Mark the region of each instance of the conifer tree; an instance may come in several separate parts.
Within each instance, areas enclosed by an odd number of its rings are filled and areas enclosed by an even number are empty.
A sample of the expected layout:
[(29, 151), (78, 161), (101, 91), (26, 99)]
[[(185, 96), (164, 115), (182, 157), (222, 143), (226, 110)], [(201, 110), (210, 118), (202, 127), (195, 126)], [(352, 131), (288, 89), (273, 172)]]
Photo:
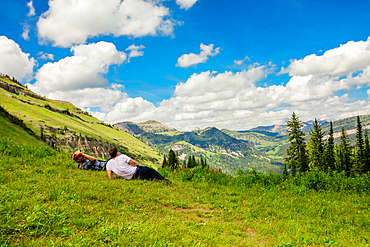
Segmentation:
[(288, 128), (287, 133), (288, 131), (288, 138), (290, 145), (286, 151), (285, 163), (291, 170), (293, 177), (295, 174), (297, 169), (300, 169), (300, 171), (306, 171), (308, 167), (307, 168), (307, 163), (304, 140), (305, 136), (301, 129), (303, 125), (299, 119), (293, 111), (291, 120), (287, 121), (286, 125)]
[(168, 166), (171, 170), (175, 170), (179, 166), (179, 162), (177, 157), (175, 153), (171, 148), (168, 155)]
[(363, 173), (367, 173), (370, 172), (370, 147), (369, 140), (368, 136), (367, 129), (365, 129), (364, 138), (365, 142), (364, 143), (364, 160)]
[(193, 168), (192, 165), (192, 157), (191, 155), (188, 157), (187, 168), (191, 169), (189, 168)]
[(332, 170), (335, 170), (335, 162), (334, 145), (334, 138), (333, 125), (332, 121), (330, 121), (330, 125), (328, 142), (326, 148), (326, 166)]
[(193, 168), (197, 166), (197, 161), (196, 163), (195, 157), (194, 155), (190, 155), (188, 159), (188, 165), (187, 163), (188, 168)]
[(363, 139), (362, 128), (360, 118), (360, 116), (357, 116), (356, 138), (355, 159), (355, 164), (356, 166), (354, 170), (356, 172), (361, 174), (364, 163), (364, 143)]
[(162, 168), (164, 168), (168, 166), (167, 159), (166, 161), (166, 156), (164, 153), (164, 159), (162, 164)]
[(200, 165), (201, 167), (205, 167), (204, 161), (202, 156), (201, 154), (200, 161)]
[(343, 126), (342, 128), (340, 140), (339, 149), (339, 159), (338, 170), (341, 171), (345, 171), (346, 175), (349, 176), (351, 175), (352, 169), (352, 155), (350, 143), (348, 136)]
[(314, 169), (315, 168), (323, 171), (327, 169), (325, 169), (324, 160), (324, 144), (323, 139), (324, 133), (321, 126), (318, 122), (316, 118), (315, 121), (313, 125), (313, 127), (310, 131), (310, 136), (309, 141), (307, 146), (309, 161), (309, 165), (310, 169)]

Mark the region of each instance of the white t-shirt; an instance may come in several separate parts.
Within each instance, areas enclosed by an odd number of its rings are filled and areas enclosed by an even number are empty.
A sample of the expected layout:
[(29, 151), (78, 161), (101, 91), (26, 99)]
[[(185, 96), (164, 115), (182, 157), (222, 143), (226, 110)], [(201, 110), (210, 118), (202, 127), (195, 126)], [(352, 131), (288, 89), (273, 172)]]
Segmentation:
[(130, 180), (136, 171), (137, 167), (133, 166), (128, 163), (129, 162), (131, 158), (130, 158), (127, 156), (122, 154), (117, 157), (113, 159), (109, 160), (106, 166), (106, 170), (110, 170), (112, 171), (119, 176), (124, 178), (128, 180)]

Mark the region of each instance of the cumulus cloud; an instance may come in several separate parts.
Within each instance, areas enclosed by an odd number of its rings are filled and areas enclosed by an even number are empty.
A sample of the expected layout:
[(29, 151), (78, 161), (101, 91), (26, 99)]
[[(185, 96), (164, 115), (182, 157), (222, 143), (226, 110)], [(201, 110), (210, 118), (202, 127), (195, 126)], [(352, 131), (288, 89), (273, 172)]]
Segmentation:
[(176, 0), (176, 2), (180, 7), (180, 9), (184, 9), (187, 10), (191, 8), (198, 0)]
[(17, 43), (10, 39), (5, 36), (0, 36), (0, 72), (16, 78), (20, 80), (24, 79), (29, 80), (31, 79), (33, 71), (33, 67), (35, 66), (35, 62), (34, 58), (29, 58), (30, 53), (24, 53), (21, 49)]
[(51, 92), (48, 93), (48, 97), (54, 99), (64, 100), (72, 103), (78, 107), (83, 108), (99, 107), (104, 110), (109, 110), (111, 106), (121, 101), (125, 101), (128, 97), (127, 94), (114, 87), (109, 87), (105, 88), (85, 88), (73, 90), (61, 91), (60, 90)]
[(23, 39), (27, 41), (30, 40), (29, 35), (29, 30), (30, 32), (29, 26), (28, 24), (24, 24), (23, 26), (23, 30), (22, 35)]
[(339, 47), (326, 51), (323, 55), (319, 56), (314, 54), (306, 56), (305, 58), (298, 60), (296, 59), (290, 60), (290, 65), (286, 68), (282, 68), (281, 73), (289, 73), (290, 76), (305, 76), (309, 75), (316, 76), (342, 76), (355, 71), (366, 69), (370, 62), (370, 50), (369, 39), (366, 41), (350, 41)]
[(29, 12), (27, 14), (28, 17), (31, 17), (35, 15), (35, 8), (33, 6), (33, 1), (31, 0), (30, 2), (26, 3), (26, 5), (29, 9)]
[(245, 56), (245, 58), (241, 60), (234, 60), (234, 64), (238, 65), (242, 65), (245, 61), (247, 61), (251, 62), (251, 59), (247, 56)]
[(37, 23), (39, 37), (44, 41), (51, 40), (54, 46), (69, 47), (73, 44), (78, 44), (83, 43), (90, 37), (105, 35), (141, 37), (149, 35), (171, 35), (173, 32), (173, 28), (176, 23), (171, 19), (169, 9), (165, 7), (161, 4), (162, 0), (155, 1), (135, 0), (112, 0), (108, 1), (94, 0), (76, 0), (72, 1), (58, 0), (49, 0), (49, 8), (46, 12), (42, 14)]
[(200, 63), (205, 63), (208, 59), (210, 55), (211, 57), (215, 56), (220, 53), (219, 52), (220, 48), (219, 47), (215, 49), (213, 47), (215, 46), (212, 44), (208, 45), (208, 46), (201, 43), (200, 47), (201, 51), (200, 54), (196, 54), (192, 53), (188, 54), (183, 54), (179, 59), (178, 57), (178, 62), (175, 66), (185, 68), (192, 66), (194, 66)]
[(138, 122), (145, 121), (149, 119), (154, 119), (156, 112), (156, 108), (154, 104), (140, 97), (132, 98), (127, 97), (123, 98), (112, 107), (106, 112), (91, 111), (91, 114), (96, 117), (110, 123), (115, 123), (128, 120)]
[(103, 87), (107, 85), (107, 81), (102, 75), (107, 73), (110, 65), (119, 64), (126, 60), (127, 55), (123, 52), (117, 51), (115, 45), (111, 43), (101, 41), (101, 42), (85, 45), (80, 45), (72, 47), (71, 50), (73, 56), (64, 58), (56, 62), (50, 62), (43, 65), (37, 72), (35, 77), (36, 81), (33, 85), (29, 85), (30, 88), (40, 94), (47, 96), (51, 93), (57, 91), (66, 91), (86, 88)]
[(41, 53), (40, 51), (37, 55), (40, 59), (45, 60), (54, 60), (54, 55), (52, 54), (46, 53), (41, 51)]
[(140, 50), (145, 48), (145, 46), (144, 45), (136, 46), (134, 44), (130, 46), (124, 51), (130, 51), (129, 55), (128, 56), (128, 62), (130, 62), (130, 59), (134, 57), (144, 56), (144, 52)]
[[(209, 71), (193, 74), (184, 82), (177, 84), (172, 98), (163, 101), (156, 107), (142, 100), (135, 104), (135, 108), (124, 107), (121, 109), (133, 109), (140, 113), (131, 115), (118, 108), (112, 114), (102, 113), (105, 121), (115, 122), (127, 120), (139, 120), (143, 121), (153, 119), (182, 130), (190, 130), (196, 127), (204, 128), (210, 126), (239, 130), (246, 129), (262, 125), (283, 124), (285, 119), (290, 118), (293, 110), (303, 121), (315, 119), (342, 118), (369, 113), (370, 109), (369, 99), (357, 99), (349, 97), (349, 92), (357, 90), (370, 82), (370, 60), (366, 60), (370, 45), (369, 41), (350, 42), (325, 52), (323, 56), (310, 55), (300, 60), (291, 60), (290, 65), (282, 72), (290, 73), (291, 77), (288, 81), (280, 85), (267, 85), (262, 82), (271, 74), (275, 73), (276, 67), (273, 63), (262, 65), (255, 63), (250, 65), (248, 69), (238, 72), (226, 71), (222, 73)], [(337, 66), (331, 66), (332, 61)], [(126, 102), (131, 102), (129, 97)], [(370, 89), (366, 92), (370, 95)], [(337, 95), (338, 90), (341, 94)]]

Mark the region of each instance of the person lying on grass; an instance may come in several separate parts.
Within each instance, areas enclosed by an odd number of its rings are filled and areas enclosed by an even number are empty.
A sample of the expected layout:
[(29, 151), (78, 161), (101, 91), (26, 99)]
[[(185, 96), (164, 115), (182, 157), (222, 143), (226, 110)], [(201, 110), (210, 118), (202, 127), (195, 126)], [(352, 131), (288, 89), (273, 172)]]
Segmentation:
[[(158, 180), (167, 182), (168, 184), (172, 184), (172, 182), (165, 178), (160, 173), (153, 169), (145, 166), (141, 166), (135, 161), (129, 157), (123, 154), (119, 155), (117, 148), (113, 148), (109, 150), (109, 152), (112, 159), (107, 162), (106, 168), (107, 174), (109, 178), (113, 178), (120, 177), (124, 178), (128, 180), (134, 179), (151, 180)], [(117, 176), (113, 175), (112, 172), (114, 172)]]
[(77, 169), (88, 170), (99, 170), (97, 171), (105, 170), (105, 167), (107, 163), (111, 158), (105, 161), (100, 161), (95, 158), (80, 151), (76, 151), (72, 156), (72, 159), (78, 163)]

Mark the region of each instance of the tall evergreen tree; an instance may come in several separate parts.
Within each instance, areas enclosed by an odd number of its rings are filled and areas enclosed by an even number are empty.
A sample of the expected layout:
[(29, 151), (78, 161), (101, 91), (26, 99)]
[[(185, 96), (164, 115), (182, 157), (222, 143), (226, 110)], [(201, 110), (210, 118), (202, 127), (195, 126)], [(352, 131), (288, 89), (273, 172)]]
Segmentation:
[(205, 167), (205, 165), (204, 160), (202, 155), (201, 154), (200, 161), (200, 165), (201, 167)]
[(297, 169), (300, 169), (301, 172), (308, 170), (305, 148), (305, 144), (304, 140), (305, 136), (301, 129), (303, 125), (299, 119), (293, 111), (291, 120), (287, 121), (286, 125), (288, 128), (287, 130), (288, 134), (288, 138), (290, 145), (286, 151), (285, 163), (291, 170), (293, 177), (295, 174)]
[(367, 173), (370, 172), (370, 147), (369, 140), (368, 136), (367, 129), (365, 129), (364, 138), (364, 160), (363, 173)]
[(324, 144), (323, 139), (324, 133), (320, 124), (320, 122), (319, 124), (316, 118), (315, 121), (313, 125), (313, 127), (310, 131), (310, 136), (309, 141), (307, 146), (309, 161), (309, 166), (312, 170), (313, 169), (315, 168), (323, 171), (327, 169), (326, 168), (324, 162)]
[(179, 167), (179, 163), (178, 158), (175, 153), (171, 148), (168, 155), (168, 167), (172, 170), (174, 170), (178, 168)]
[(188, 159), (188, 162), (187, 167), (189, 168), (193, 168), (197, 166), (197, 161), (196, 163), (195, 157), (194, 155), (190, 155)]
[(339, 161), (338, 168), (336, 168), (340, 171), (345, 171), (346, 175), (350, 177), (352, 170), (352, 156), (351, 147), (350, 143), (349, 138), (343, 126), (342, 128), (339, 147)]
[(362, 173), (362, 169), (364, 164), (364, 142), (363, 138), (362, 127), (360, 119), (360, 116), (357, 116), (356, 138), (355, 159), (355, 164), (356, 166), (354, 170), (358, 173)]
[(328, 142), (326, 148), (326, 166), (332, 170), (335, 170), (335, 162), (334, 145), (334, 138), (333, 125), (332, 121), (330, 121), (330, 125)]
[(164, 155), (163, 163), (162, 164), (162, 168), (164, 168), (168, 166), (167, 160), (166, 159), (166, 155)]

